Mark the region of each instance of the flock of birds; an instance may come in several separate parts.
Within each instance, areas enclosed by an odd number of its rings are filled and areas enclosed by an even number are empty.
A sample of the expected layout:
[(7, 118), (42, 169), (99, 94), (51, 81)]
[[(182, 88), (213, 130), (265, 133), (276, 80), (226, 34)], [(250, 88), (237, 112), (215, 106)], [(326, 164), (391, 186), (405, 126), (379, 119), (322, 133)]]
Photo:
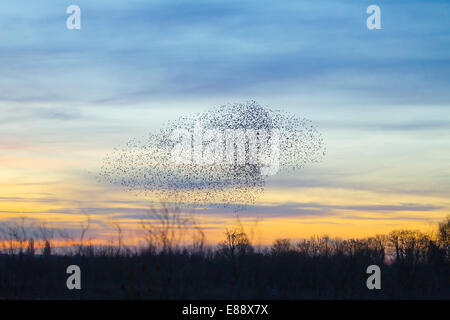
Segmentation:
[[(156, 198), (163, 202), (175, 203), (179, 206), (201, 205), (239, 208), (253, 204), (263, 192), (267, 177), (261, 174), (261, 163), (255, 163), (247, 160), (242, 163), (222, 161), (207, 165), (193, 161), (181, 164), (171, 161), (172, 152), (177, 142), (170, 137), (174, 130), (185, 129), (191, 132), (195, 124), (201, 123), (203, 130), (253, 130), (269, 133), (263, 138), (271, 140), (270, 132), (279, 131), (279, 154), (276, 160), (279, 164), (279, 172), (294, 171), (301, 169), (308, 163), (320, 161), (325, 154), (324, 142), (321, 135), (309, 120), (301, 118), (287, 112), (276, 111), (260, 105), (254, 101), (244, 103), (225, 105), (213, 108), (206, 112), (187, 117), (182, 117), (170, 123), (158, 132), (154, 132), (142, 139), (132, 139), (125, 146), (115, 149), (104, 158), (100, 173), (100, 177), (110, 183), (122, 185), (127, 190), (135, 192), (141, 196)], [(249, 145), (247, 141), (243, 143), (247, 152)]]

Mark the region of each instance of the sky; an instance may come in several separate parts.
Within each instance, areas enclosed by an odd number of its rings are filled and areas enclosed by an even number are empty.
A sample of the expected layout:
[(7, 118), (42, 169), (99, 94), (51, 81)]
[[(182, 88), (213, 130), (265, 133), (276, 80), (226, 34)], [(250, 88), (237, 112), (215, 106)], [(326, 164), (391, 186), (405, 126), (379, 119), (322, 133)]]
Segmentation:
[[(0, 9), (0, 222), (24, 217), (47, 221), (58, 227), (77, 231), (88, 214), (92, 220), (90, 238), (107, 239), (112, 235), (111, 221), (119, 221), (130, 238), (138, 237), (139, 221), (156, 202), (98, 180), (97, 174), (106, 154), (134, 137), (141, 137), (162, 127), (170, 120), (225, 104), (255, 100), (263, 105), (284, 110), (312, 120), (324, 137), (328, 152), (322, 162), (310, 165), (291, 176), (278, 175), (268, 179), (265, 193), (254, 206), (240, 213), (242, 221), (251, 225), (257, 219), (260, 242), (268, 243), (279, 237), (303, 238), (318, 234), (345, 237), (364, 237), (400, 228), (427, 229), (450, 213), (450, 1), (311, 1), (228, 0), (224, 1), (139, 1), (97, 0), (43, 1), (2, 0)], [(235, 214), (226, 210), (199, 208), (195, 213), (212, 242), (221, 238), (225, 227), (232, 223)], [(81, 30), (68, 30), (66, 8), (73, 3), (81, 8)], [(374, 3), (381, 8), (381, 30), (368, 30), (366, 8)]]

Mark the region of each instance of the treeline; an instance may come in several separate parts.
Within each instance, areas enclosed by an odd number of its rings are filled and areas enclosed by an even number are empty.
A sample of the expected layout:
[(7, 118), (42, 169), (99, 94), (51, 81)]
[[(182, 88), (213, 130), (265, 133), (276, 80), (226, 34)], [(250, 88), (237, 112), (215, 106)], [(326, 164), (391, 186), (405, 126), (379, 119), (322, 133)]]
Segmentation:
[[(114, 246), (93, 246), (83, 242), (89, 223), (85, 227), (71, 249), (57, 255), (52, 245), (52, 231), (38, 227), (32, 232), (19, 224), (13, 225), (2, 225), (1, 230), (3, 248), (0, 257), (0, 298), (13, 299), (21, 298), (42, 299), (66, 298), (85, 299), (422, 299), (450, 299), (450, 217), (440, 223), (433, 234), (425, 234), (419, 231), (401, 230), (365, 239), (335, 239), (324, 236), (294, 242), (287, 239), (277, 239), (272, 246), (262, 247), (254, 245), (248, 231), (239, 223), (234, 227), (226, 230), (224, 240), (216, 246), (206, 246), (204, 232), (190, 219), (169, 210), (152, 212), (153, 221), (143, 224), (146, 245), (138, 248), (123, 245), (120, 225), (116, 226), (117, 240)], [(66, 267), (77, 264), (82, 270), (82, 290), (68, 290), (66, 286)], [(373, 263), (381, 267), (382, 290), (368, 290), (366, 286), (366, 268)], [(26, 239), (33, 233), (40, 232), (40, 250), (34, 248), (35, 239)], [(191, 238), (192, 244), (186, 245), (186, 236)]]

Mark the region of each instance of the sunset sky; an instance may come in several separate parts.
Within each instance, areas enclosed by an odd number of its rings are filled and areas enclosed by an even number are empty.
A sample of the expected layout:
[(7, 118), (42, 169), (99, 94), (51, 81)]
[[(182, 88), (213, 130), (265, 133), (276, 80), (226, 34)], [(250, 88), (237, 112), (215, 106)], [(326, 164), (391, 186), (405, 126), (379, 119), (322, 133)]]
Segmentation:
[[(285, 110), (313, 121), (324, 138), (328, 152), (322, 162), (310, 165), (291, 176), (278, 175), (269, 178), (265, 192), (253, 207), (239, 213), (243, 222), (251, 224), (258, 217), (258, 242), (269, 243), (278, 237), (301, 238), (323, 234), (342, 237), (363, 237), (402, 228), (427, 230), (450, 212), (450, 1), (321, 1), (207, 0), (97, 1), (87, 0), (49, 1), (2, 0), (0, 9), (0, 222), (25, 217), (47, 221), (60, 228), (77, 230), (88, 214), (92, 220), (91, 238), (108, 239), (112, 236), (111, 220), (120, 222), (130, 239), (138, 237), (139, 222), (148, 208), (157, 205), (155, 199), (145, 198), (99, 180), (98, 175), (103, 159), (112, 149), (164, 126), (168, 121), (225, 104), (253, 100), (273, 108)], [(236, 213), (222, 209), (197, 209), (195, 214), (212, 241), (219, 240)], [(73, 3), (81, 7), (82, 30), (68, 30), (66, 8)], [(381, 30), (368, 30), (366, 7), (375, 3), (381, 7)]]

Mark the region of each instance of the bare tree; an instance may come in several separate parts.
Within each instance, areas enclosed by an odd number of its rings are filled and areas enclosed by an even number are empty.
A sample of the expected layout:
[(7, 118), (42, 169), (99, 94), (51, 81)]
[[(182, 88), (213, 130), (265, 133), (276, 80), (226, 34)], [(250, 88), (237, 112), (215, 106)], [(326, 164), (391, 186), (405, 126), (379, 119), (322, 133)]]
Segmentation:
[(117, 235), (117, 244), (116, 253), (118, 256), (122, 252), (123, 242), (123, 231), (121, 226), (118, 220), (113, 218), (110, 218), (109, 223), (115, 230)]
[(439, 245), (444, 251), (447, 262), (450, 258), (450, 216), (447, 216), (445, 220), (442, 222), (438, 224), (438, 238), (437, 240)]
[(40, 221), (39, 224), (38, 228), (39, 238), (42, 243), (43, 241), (44, 247), (42, 252), (43, 256), (50, 256), (51, 254), (51, 247), (52, 247), (51, 243), (54, 237), (55, 230), (53, 228), (49, 227), (47, 223), (44, 221)]
[(180, 212), (179, 208), (170, 208), (164, 203), (162, 203), (162, 208), (151, 208), (147, 213), (147, 219), (144, 219), (140, 222), (144, 232), (144, 238), (146, 239), (149, 250), (160, 250), (167, 253), (176, 250), (181, 244), (184, 238), (194, 223), (193, 218), (190, 216), (185, 215)]
[(32, 231), (33, 227), (32, 223), (27, 221), (25, 217), (18, 218), (20, 219), (5, 222), (0, 228), (0, 236), (2, 240), (3, 247), (8, 254), (17, 254), (22, 255), (26, 247), (26, 243), (32, 239), (33, 235)]
[(252, 247), (249, 239), (242, 226), (243, 225), (238, 225), (238, 226), (225, 230), (225, 240), (219, 244), (219, 253), (220, 253), (229, 258), (232, 259), (239, 256), (243, 256), (254, 251)]
[(86, 214), (86, 216), (85, 221), (80, 223), (80, 229), (81, 229), (79, 242), (78, 249), (78, 253), (79, 255), (86, 254), (89, 252), (87, 251), (92, 251), (92, 248), (87, 248), (84, 243), (85, 238), (86, 234), (89, 230), (91, 225), (91, 219), (89, 214)]
[(427, 257), (428, 249), (430, 241), (430, 238), (426, 235), (416, 230), (394, 230), (389, 235), (389, 240), (392, 246), (395, 251), (396, 258), (396, 262), (407, 265), (414, 266), (418, 263), (424, 261)]
[(273, 255), (283, 255), (288, 253), (292, 250), (292, 246), (290, 240), (288, 239), (277, 239), (273, 242), (275, 243), (272, 245), (271, 251)]

